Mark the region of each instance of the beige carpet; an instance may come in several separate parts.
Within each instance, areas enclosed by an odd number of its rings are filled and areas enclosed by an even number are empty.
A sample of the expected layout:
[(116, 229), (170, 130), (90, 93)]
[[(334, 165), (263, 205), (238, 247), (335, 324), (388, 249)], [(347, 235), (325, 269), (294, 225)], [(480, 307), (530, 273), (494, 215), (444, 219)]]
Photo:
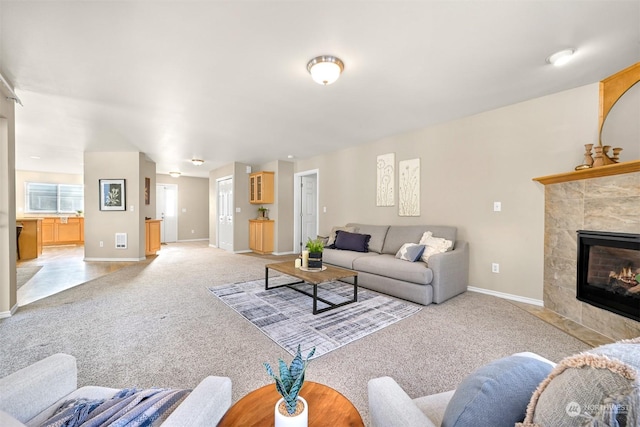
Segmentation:
[[(114, 387), (139, 386), (193, 387), (206, 375), (223, 375), (232, 378), (234, 401), (256, 388), (271, 382), (261, 364), (291, 357), (285, 351), (210, 293), (208, 287), (263, 277), (266, 259), (232, 254), (203, 245), (164, 245), (159, 256), (152, 260), (133, 264), (116, 272), (20, 308), (14, 316), (0, 320), (1, 351), (0, 356), (0, 377), (56, 352), (70, 353), (78, 358), (80, 385), (96, 384)], [(554, 361), (587, 348), (585, 344), (501, 299), (472, 292), (468, 292), (442, 304), (428, 306), (413, 316), (311, 361), (306, 379), (326, 384), (338, 390), (354, 403), (368, 426), (367, 380), (389, 374), (413, 397), (439, 392), (454, 388), (467, 373), (489, 361), (518, 351), (534, 351)]]

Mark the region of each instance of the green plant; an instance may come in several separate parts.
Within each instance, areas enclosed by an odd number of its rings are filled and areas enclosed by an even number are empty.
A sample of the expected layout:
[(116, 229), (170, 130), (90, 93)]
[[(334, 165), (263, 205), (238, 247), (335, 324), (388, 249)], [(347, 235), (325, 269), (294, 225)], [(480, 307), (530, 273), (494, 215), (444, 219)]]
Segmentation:
[(319, 239), (315, 239), (313, 240), (309, 238), (308, 242), (307, 242), (306, 246), (309, 251), (313, 253), (322, 252), (324, 247), (323, 241)]
[(268, 209), (263, 207), (263, 206), (259, 207), (258, 210), (260, 212), (264, 212), (268, 210)]
[(276, 377), (270, 365), (266, 361), (264, 364), (267, 372), (275, 381), (277, 391), (284, 399), (288, 414), (294, 414), (296, 409), (298, 394), (304, 382), (305, 371), (310, 358), (315, 352), (315, 346), (308, 354), (306, 360), (302, 360), (300, 345), (298, 345), (297, 352), (289, 368), (282, 359), (279, 359), (279, 369), (280, 377)]

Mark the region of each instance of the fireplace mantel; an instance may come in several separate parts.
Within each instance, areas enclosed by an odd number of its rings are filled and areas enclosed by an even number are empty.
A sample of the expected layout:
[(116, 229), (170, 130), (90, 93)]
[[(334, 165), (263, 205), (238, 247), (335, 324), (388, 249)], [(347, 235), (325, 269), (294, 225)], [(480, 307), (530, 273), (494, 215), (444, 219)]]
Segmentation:
[(544, 185), (580, 180), (608, 176), (630, 173), (640, 171), (640, 160), (635, 160), (592, 168), (535, 178), (532, 179)]

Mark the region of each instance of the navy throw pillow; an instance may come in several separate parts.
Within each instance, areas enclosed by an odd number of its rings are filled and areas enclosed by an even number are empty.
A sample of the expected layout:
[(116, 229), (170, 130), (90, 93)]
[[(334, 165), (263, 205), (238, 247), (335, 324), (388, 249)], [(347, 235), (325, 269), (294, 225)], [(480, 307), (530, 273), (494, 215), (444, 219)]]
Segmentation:
[(356, 251), (357, 252), (368, 252), (368, 245), (372, 235), (366, 234), (353, 233), (344, 231), (337, 231), (336, 239), (334, 244), (336, 249)]

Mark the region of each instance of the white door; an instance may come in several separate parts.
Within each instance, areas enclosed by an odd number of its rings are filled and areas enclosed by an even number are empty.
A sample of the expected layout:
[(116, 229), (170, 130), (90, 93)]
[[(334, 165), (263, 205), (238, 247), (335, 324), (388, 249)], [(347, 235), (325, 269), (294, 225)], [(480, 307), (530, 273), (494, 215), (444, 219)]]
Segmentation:
[(233, 178), (225, 178), (217, 181), (217, 192), (218, 196), (217, 211), (218, 222), (217, 231), (217, 247), (229, 251), (233, 251), (233, 213), (234, 209), (233, 190)]
[(309, 171), (296, 174), (295, 182), (296, 182), (294, 197), (294, 251), (299, 254), (309, 239), (316, 239), (318, 232), (318, 175), (317, 171)]
[(177, 186), (176, 184), (157, 184), (156, 189), (156, 219), (162, 219), (161, 226), (161, 242), (164, 243), (177, 241), (177, 211), (178, 207)]

